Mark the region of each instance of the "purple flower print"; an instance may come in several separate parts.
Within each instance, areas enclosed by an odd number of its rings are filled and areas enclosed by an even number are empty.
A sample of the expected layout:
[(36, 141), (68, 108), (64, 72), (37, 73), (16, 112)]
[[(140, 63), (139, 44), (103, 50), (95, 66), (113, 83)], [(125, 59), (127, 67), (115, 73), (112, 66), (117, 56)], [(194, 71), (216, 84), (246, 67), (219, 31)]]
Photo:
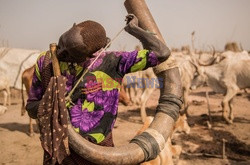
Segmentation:
[(150, 62), (151, 66), (157, 66), (155, 65), (159, 64), (159, 62), (154, 52), (150, 52), (148, 56), (148, 61)]
[(90, 112), (89, 113), (87, 109), (85, 109), (82, 111), (81, 107), (82, 105), (80, 99), (76, 102), (78, 103), (72, 107), (70, 112), (71, 116), (71, 122), (74, 127), (79, 128), (83, 131), (86, 132), (90, 131), (92, 129), (97, 125), (99, 124), (100, 120), (103, 116), (104, 115), (104, 111), (99, 111), (101, 110)]
[(101, 90), (100, 90), (87, 94), (87, 101), (90, 102), (94, 102), (94, 103), (99, 105), (102, 106), (104, 102), (103, 97), (104, 92)]
[(111, 91), (105, 91), (104, 94), (104, 98), (103, 96), (104, 100), (104, 112), (109, 112), (113, 114), (114, 115), (116, 115), (118, 107), (119, 98), (119, 94), (117, 89), (115, 89)]

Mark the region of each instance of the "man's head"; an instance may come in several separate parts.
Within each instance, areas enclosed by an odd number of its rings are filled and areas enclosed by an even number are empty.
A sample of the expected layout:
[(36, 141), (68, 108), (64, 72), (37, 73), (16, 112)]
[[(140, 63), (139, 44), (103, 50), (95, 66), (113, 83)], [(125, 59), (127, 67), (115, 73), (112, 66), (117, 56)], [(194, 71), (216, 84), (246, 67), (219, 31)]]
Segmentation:
[(61, 36), (59, 40), (58, 47), (58, 58), (60, 61), (73, 62), (80, 62), (84, 61), (87, 57), (90, 57), (93, 53), (97, 51), (103, 47), (107, 44), (107, 39), (105, 29), (99, 23), (92, 21), (85, 21), (74, 26), (63, 34)]

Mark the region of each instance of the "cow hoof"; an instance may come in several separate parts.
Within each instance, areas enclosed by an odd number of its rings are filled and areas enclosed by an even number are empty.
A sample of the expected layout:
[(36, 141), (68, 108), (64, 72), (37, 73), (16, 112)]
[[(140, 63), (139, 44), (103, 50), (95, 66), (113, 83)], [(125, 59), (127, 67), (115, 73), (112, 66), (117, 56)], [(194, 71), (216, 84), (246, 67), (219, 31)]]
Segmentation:
[(34, 137), (36, 135), (33, 133), (29, 133), (30, 138), (31, 137)]
[(233, 124), (233, 121), (227, 118), (224, 118), (227, 124)]

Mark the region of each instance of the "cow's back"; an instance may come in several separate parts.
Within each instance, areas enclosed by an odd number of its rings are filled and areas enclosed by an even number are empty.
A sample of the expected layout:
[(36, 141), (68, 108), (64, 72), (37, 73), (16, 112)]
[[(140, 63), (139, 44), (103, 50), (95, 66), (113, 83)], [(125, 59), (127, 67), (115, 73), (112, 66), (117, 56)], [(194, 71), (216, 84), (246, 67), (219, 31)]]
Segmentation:
[(247, 60), (240, 60), (236, 62), (232, 65), (231, 66), (230, 70), (228, 70), (228, 75), (233, 74), (232, 79), (233, 82), (235, 78), (236, 83), (239, 88), (240, 89), (249, 88), (250, 86), (250, 59)]

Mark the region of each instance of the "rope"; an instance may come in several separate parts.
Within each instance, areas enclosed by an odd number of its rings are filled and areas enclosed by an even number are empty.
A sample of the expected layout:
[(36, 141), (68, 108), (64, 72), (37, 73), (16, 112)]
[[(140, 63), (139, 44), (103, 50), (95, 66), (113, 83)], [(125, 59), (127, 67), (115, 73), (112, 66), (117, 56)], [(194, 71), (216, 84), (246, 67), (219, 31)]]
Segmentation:
[(71, 96), (74, 92), (77, 86), (78, 86), (82, 79), (93, 65), (100, 56), (111, 44), (121, 33), (124, 29), (126, 27), (123, 27), (111, 40), (99, 53), (92, 63), (86, 68), (81, 76), (78, 80), (74, 87), (72, 89), (66, 97), (65, 100), (70, 102), (70, 103), (74, 104), (71, 100)]

